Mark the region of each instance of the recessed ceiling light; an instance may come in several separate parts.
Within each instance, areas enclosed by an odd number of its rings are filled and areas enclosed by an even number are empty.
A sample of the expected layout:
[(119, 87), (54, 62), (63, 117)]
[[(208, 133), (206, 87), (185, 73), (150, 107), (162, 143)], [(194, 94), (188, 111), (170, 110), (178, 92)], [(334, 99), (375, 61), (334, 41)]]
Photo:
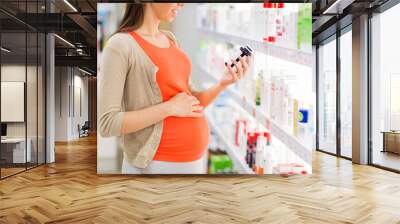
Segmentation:
[(74, 45), (70, 42), (60, 36), (56, 34), (53, 35), (68, 45), (74, 48), (75, 48), (75, 45)]
[(89, 72), (78, 67), (78, 71), (79, 70), (84, 73), (90, 76), (92, 76), (92, 73)]
[(64, 0), (64, 4), (65, 2), (73, 11), (78, 12), (78, 11), (68, 0)]
[(337, 0), (332, 4), (322, 13), (323, 15), (330, 14), (342, 14), (344, 9), (353, 3), (356, 0)]

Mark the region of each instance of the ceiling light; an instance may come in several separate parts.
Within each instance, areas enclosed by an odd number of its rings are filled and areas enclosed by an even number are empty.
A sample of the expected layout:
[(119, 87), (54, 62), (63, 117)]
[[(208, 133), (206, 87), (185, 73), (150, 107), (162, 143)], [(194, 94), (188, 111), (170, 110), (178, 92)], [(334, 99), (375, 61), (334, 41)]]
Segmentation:
[(74, 45), (70, 42), (60, 36), (56, 34), (53, 35), (68, 45), (74, 48), (75, 48), (75, 45)]
[(82, 69), (78, 67), (78, 71), (79, 70), (84, 73), (90, 76), (92, 76), (92, 74), (87, 71)]
[(337, 0), (327, 8), (322, 14), (326, 15), (327, 14), (342, 14), (344, 9), (354, 2), (354, 0)]
[(68, 0), (64, 0), (64, 4), (65, 2), (73, 11), (78, 12), (78, 11)]
[(1, 49), (0, 47), (1, 51), (3, 51), (7, 53), (10, 53), (12, 51), (4, 47), (1, 47)]

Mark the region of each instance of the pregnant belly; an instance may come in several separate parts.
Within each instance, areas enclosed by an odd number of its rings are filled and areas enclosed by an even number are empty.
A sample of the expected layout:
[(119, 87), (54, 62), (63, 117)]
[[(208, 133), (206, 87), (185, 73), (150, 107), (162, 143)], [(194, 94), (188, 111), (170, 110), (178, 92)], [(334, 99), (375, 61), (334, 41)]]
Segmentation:
[(164, 120), (163, 131), (159, 147), (153, 159), (154, 160), (173, 162), (191, 162), (200, 159), (208, 145), (209, 137), (209, 131), (207, 122), (205, 118), (206, 117), (196, 118), (169, 117)]

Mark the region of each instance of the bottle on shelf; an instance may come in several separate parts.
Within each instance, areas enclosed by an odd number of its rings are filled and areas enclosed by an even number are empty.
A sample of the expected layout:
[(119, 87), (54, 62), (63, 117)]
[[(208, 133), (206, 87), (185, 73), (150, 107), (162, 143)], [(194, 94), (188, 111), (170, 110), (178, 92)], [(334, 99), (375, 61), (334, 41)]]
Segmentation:
[(257, 74), (255, 92), (255, 104), (256, 106), (260, 106), (262, 101), (262, 92), (264, 88), (264, 84), (263, 75), (264, 71), (262, 70), (260, 70)]
[(237, 119), (235, 123), (235, 145), (238, 147), (239, 153), (242, 157), (245, 157), (246, 153), (247, 144), (247, 140), (246, 135), (247, 137), (248, 123), (249, 122), (247, 119), (241, 118), (243, 119)]
[(294, 113), (293, 109), (294, 99), (293, 95), (290, 90), (288, 93), (288, 98), (287, 103), (288, 101), (287, 108), (288, 108), (287, 113), (287, 122), (286, 126), (289, 133), (293, 134), (293, 122), (295, 122), (293, 115)]
[[(266, 174), (273, 174), (273, 168), (276, 167), (278, 161), (277, 158), (276, 152), (271, 144), (269, 143), (269, 145), (264, 152), (264, 160), (263, 165), (264, 165), (263, 169), (263, 173)], [(268, 141), (270, 142), (270, 140)]]
[(294, 119), (293, 126), (293, 135), (297, 137), (299, 132), (298, 127), (298, 115), (299, 107), (299, 103), (297, 99), (294, 99), (293, 102), (293, 121)]
[(311, 4), (301, 4), (299, 8), (298, 23), (298, 31), (297, 44), (297, 48), (301, 50), (310, 52), (311, 51), (312, 31), (312, 21)]
[(288, 97), (289, 93), (288, 86), (285, 79), (283, 77), (282, 80), (282, 88), (281, 92), (282, 98), (281, 109), (282, 107), (281, 114), (281, 122), (282, 126), (286, 128), (286, 126), (288, 122)]
[(254, 132), (248, 132), (247, 135), (247, 147), (245, 159), (246, 163), (247, 163), (249, 168), (252, 168), (253, 162), (254, 151), (256, 150), (256, 146), (257, 134)]
[(275, 43), (276, 41), (276, 3), (271, 3), (267, 2), (269, 3), (264, 3), (264, 7), (266, 10), (266, 20), (265, 27), (266, 25), (265, 31), (266, 29), (266, 34), (263, 40), (269, 43)]
[(300, 4), (286, 4), (285, 7), (287, 14), (287, 15), (284, 20), (285, 28), (286, 42), (286, 46), (291, 49), (297, 49), (297, 38), (298, 28), (297, 24), (298, 14), (298, 5)]
[(312, 145), (313, 143), (314, 129), (313, 116), (313, 110), (312, 105), (305, 105), (299, 109), (298, 118), (298, 120), (299, 132), (298, 137), (305, 140), (306, 145)]
[(249, 35), (250, 39), (258, 41), (262, 41), (265, 36), (266, 31), (265, 20), (265, 7), (264, 9), (262, 3), (254, 3), (256, 4), (252, 4), (251, 11), (252, 20), (249, 25)]
[(257, 136), (256, 148), (254, 156), (254, 160), (255, 162), (253, 166), (253, 171), (258, 174), (264, 174), (264, 170), (266, 163), (266, 151), (268, 151), (271, 143), (271, 137), (269, 132), (259, 132)]
[(284, 9), (284, 3), (276, 3), (276, 36), (278, 40), (282, 40), (283, 38), (283, 33), (284, 35), (283, 29), (284, 29), (283, 25)]
[(262, 74), (264, 74), (264, 79), (263, 77), (264, 82), (262, 92), (262, 105), (261, 103), (262, 108), (261, 110), (269, 117), (270, 117), (271, 105), (271, 78), (270, 73), (268, 70)]
[(274, 70), (271, 70), (271, 83), (269, 93), (270, 91), (270, 118), (274, 120), (276, 120), (277, 114), (276, 106), (277, 102), (277, 88), (278, 90), (277, 83), (277, 77)]

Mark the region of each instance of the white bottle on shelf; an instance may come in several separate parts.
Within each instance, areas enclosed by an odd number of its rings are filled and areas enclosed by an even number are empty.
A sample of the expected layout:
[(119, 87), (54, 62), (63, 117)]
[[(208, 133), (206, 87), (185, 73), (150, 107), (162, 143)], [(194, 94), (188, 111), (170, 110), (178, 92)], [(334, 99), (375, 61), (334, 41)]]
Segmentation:
[(281, 122), (282, 126), (286, 126), (288, 122), (288, 115), (287, 117), (288, 111), (288, 86), (285, 79), (283, 77), (282, 80), (282, 93), (281, 91), (282, 96), (281, 107), (282, 108), (281, 115)]
[(263, 135), (262, 131), (259, 136), (257, 138), (257, 143), (255, 157), (255, 171), (258, 173), (264, 169), (264, 167), (265, 153), (267, 145), (267, 138)]
[(263, 165), (264, 163), (264, 168), (263, 170), (264, 174), (273, 174), (273, 169), (276, 165), (278, 160), (277, 159), (277, 155), (272, 145), (269, 145), (265, 148), (264, 153), (264, 160)]
[(287, 109), (288, 107), (287, 118), (287, 129), (289, 133), (293, 134), (293, 124), (294, 120), (293, 118), (294, 114), (293, 107), (294, 98), (292, 93), (293, 92), (289, 90), (288, 93), (288, 102)]
[(256, 22), (253, 20), (255, 19), (254, 14), (251, 14), (252, 10), (252, 8), (254, 4), (243, 4), (243, 7), (240, 7), (239, 21), (238, 25), (239, 29), (238, 31), (240, 35), (240, 36), (244, 37), (248, 39), (252, 39), (252, 30), (250, 29), (250, 25)]
[(265, 3), (266, 7), (265, 9), (266, 17), (266, 26), (265, 31), (266, 29), (266, 34), (264, 40), (265, 41), (271, 44), (275, 43), (276, 41), (276, 11), (275, 4), (277, 3)]
[(256, 107), (262, 106), (264, 95), (263, 97), (264, 83), (264, 72), (262, 69), (257, 72), (257, 76), (255, 86), (255, 92), (254, 105), (258, 106)]
[(274, 105), (275, 119), (281, 126), (282, 123), (283, 104), (282, 106), (283, 99), (283, 81), (281, 77), (279, 76), (277, 76), (276, 81), (276, 85)]
[(297, 49), (297, 29), (298, 29), (297, 25), (298, 11), (298, 4), (287, 4), (287, 10), (289, 10), (287, 29), (287, 30), (286, 34), (288, 39), (287, 44), (288, 42), (288, 48), (293, 49)]
[(262, 41), (265, 36), (266, 32), (265, 27), (266, 29), (265, 22), (265, 10), (262, 3), (253, 3), (251, 9), (252, 20), (250, 24), (250, 39), (252, 39), (258, 41)]
[(262, 110), (268, 117), (270, 116), (271, 98), (271, 79), (270, 72), (267, 70), (268, 71), (264, 72), (264, 88), (262, 91), (263, 98), (262, 103)]
[[(247, 130), (245, 131), (240, 134), (240, 154), (242, 158), (244, 158), (246, 154), (247, 146)], [(245, 128), (247, 129), (247, 127)]]
[(284, 36), (283, 29), (284, 29), (283, 25), (284, 8), (284, 3), (276, 3), (276, 10), (275, 8), (276, 13), (276, 17), (275, 21), (276, 25), (276, 41), (277, 45), (282, 46), (284, 45)]
[(277, 85), (278, 85), (277, 81), (277, 77), (274, 70), (271, 70), (271, 82), (270, 91), (271, 95), (270, 106), (270, 115), (271, 119), (276, 120), (277, 116), (276, 103), (277, 105), (276, 101), (278, 100), (277, 97), (277, 89), (278, 89)]

